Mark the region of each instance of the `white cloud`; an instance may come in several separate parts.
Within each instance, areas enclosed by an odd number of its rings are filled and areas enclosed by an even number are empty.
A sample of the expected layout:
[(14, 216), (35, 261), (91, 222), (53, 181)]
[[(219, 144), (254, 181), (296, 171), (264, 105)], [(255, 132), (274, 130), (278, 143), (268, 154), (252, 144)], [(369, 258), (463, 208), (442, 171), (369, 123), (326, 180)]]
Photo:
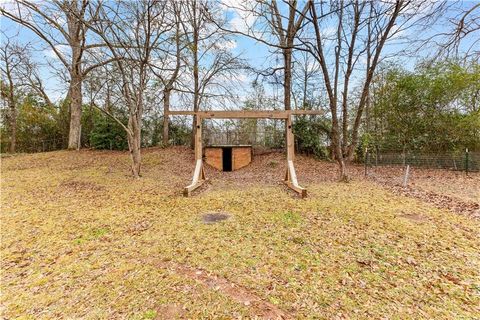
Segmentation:
[(337, 29), (337, 28), (333, 26), (329, 26), (327, 27), (321, 28), (320, 33), (321, 31), (321, 36), (325, 39), (329, 39), (333, 37), (336, 37)]
[(239, 1), (237, 0), (221, 0), (220, 3), (221, 6), (226, 10), (232, 10), (232, 8), (234, 8), (238, 6)]
[(256, 20), (255, 16), (250, 9), (255, 6), (255, 2), (251, 0), (245, 0), (241, 1), (235, 0), (220, 0), (221, 7), (225, 12), (229, 12), (233, 15), (229, 22), (231, 28), (235, 31), (246, 33), (253, 27)]
[(28, 21), (32, 21), (32, 16), (28, 9), (12, 0), (0, 0), (0, 7), (7, 12), (15, 16), (21, 16), (24, 20)]
[(18, 12), (18, 7), (22, 8), (22, 6), (19, 6), (15, 1), (11, 0), (0, 0), (0, 7), (4, 10), (12, 14)]
[(411, 14), (416, 14), (425, 15), (430, 14), (435, 8), (435, 4), (439, 2), (436, 0), (427, 0), (425, 1), (414, 1), (411, 3), (405, 8), (404, 13)]
[(232, 30), (237, 31), (244, 32), (248, 32), (248, 26), (240, 16), (237, 15), (239, 14), (235, 14), (234, 18), (232, 18), (229, 22), (232, 29)]
[[(34, 10), (30, 9), (26, 6), (22, 4), (12, 0), (0, 0), (0, 7), (7, 12), (13, 16), (18, 17), (25, 21), (29, 22), (33, 24), (37, 24), (33, 18), (39, 14)], [(66, 27), (66, 20), (65, 15), (57, 6), (52, 3), (47, 1), (38, 0), (29, 1), (35, 6), (39, 8), (42, 12), (57, 24), (64, 28)], [(47, 22), (48, 24), (56, 28), (53, 23)], [(20, 24), (16, 24), (20, 28), (24, 27)], [(42, 21), (46, 19), (41, 18)]]
[[(70, 47), (67, 45), (57, 44), (59, 45), (55, 45), (55, 49), (64, 57), (68, 56), (68, 55), (70, 51)], [(49, 58), (58, 59), (58, 57), (54, 50), (52, 48), (48, 48), (44, 50), (44, 52), (45, 56)]]
[(406, 36), (407, 34), (407, 30), (398, 25), (394, 25), (390, 31), (388, 40), (389, 39), (398, 39)]
[(247, 85), (249, 84), (251, 80), (248, 76), (248, 75), (243, 72), (237, 75), (237, 80), (243, 85)]
[(237, 42), (234, 40), (229, 39), (224, 41), (218, 42), (215, 44), (218, 49), (221, 49), (230, 51), (236, 48), (237, 46)]

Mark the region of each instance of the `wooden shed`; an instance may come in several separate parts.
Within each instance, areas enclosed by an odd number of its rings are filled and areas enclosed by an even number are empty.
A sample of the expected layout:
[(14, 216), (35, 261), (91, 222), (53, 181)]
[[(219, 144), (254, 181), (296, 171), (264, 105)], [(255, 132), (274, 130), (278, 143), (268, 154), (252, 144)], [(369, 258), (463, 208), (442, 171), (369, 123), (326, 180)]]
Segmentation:
[(213, 146), (207, 146), (204, 151), (206, 163), (219, 170), (224, 171), (232, 171), (237, 170), (248, 165), (252, 160), (252, 145), (215, 145)]

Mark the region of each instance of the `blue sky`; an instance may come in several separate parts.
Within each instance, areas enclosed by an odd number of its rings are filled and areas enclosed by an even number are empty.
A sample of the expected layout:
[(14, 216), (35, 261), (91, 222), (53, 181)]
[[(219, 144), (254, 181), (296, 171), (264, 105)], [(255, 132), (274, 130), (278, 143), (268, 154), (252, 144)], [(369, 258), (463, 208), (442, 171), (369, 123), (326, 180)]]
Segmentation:
[[(234, 36), (235, 45), (232, 49), (233, 53), (238, 54), (252, 66), (260, 69), (273, 66), (277, 63), (277, 59), (281, 64), (281, 57), (272, 55), (272, 49), (264, 44), (243, 36)], [(31, 42), (35, 50), (34, 59), (42, 63), (49, 61), (55, 63), (56, 59), (51, 49), (46, 45), (33, 33), (2, 16), (0, 19), (1, 29), (10, 36), (17, 35), (19, 42)], [(51, 99), (55, 101), (63, 97), (66, 92), (67, 86), (49, 66), (44, 65), (41, 70), (41, 74)], [(426, 37), (429, 35), (450, 30), (450, 26), (446, 22), (449, 15), (454, 15), (455, 11), (447, 12), (447, 16), (443, 18), (442, 22), (432, 26), (429, 31), (416, 30), (412, 29), (401, 36), (414, 37)], [(415, 64), (418, 60), (410, 57), (394, 56), (401, 49), (405, 48), (405, 45), (399, 44), (392, 44), (386, 47), (384, 54), (387, 56), (393, 55), (392, 60), (399, 62), (405, 67), (412, 69)], [(239, 12), (234, 10), (227, 10), (226, 14), (233, 25), (244, 20)], [(243, 92), (248, 91), (253, 77), (243, 77), (243, 84), (245, 88), (239, 89)], [(427, 47), (420, 53), (419, 58), (430, 56), (434, 50), (432, 47)], [(478, 2), (470, 1), (465, 1), (460, 3), (460, 7), (469, 7)], [(472, 44), (472, 40), (463, 43), (464, 48)], [(1, 1), (3, 6), (9, 5), (5, 0)], [(235, 0), (228, 0), (229, 3), (235, 4)], [(400, 37), (396, 42), (401, 41)]]

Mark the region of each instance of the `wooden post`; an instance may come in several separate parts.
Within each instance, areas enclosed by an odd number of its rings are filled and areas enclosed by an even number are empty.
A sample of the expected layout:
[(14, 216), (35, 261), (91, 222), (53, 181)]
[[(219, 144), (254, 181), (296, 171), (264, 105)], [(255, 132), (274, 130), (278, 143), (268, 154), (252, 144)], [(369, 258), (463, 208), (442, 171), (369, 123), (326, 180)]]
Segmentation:
[(290, 188), (299, 194), (304, 199), (307, 195), (307, 190), (299, 185), (298, 183), (296, 174), (293, 162), (294, 160), (294, 137), (293, 132), (291, 115), (288, 115), (286, 119), (286, 138), (287, 146), (286, 144), (287, 152), (287, 166), (285, 178), (284, 183)]
[[(195, 142), (195, 153), (196, 165), (193, 178), (192, 183), (184, 189), (184, 195), (189, 196), (191, 192), (197, 188), (206, 181), (203, 165), (202, 154), (202, 146), (201, 121), (203, 118), (214, 119), (228, 119), (261, 118), (286, 120), (287, 163), (287, 168), (284, 183), (303, 197), (307, 195), (306, 189), (302, 188), (298, 183), (293, 162), (294, 160), (294, 138), (292, 130), (292, 115), (322, 115), (324, 112), (320, 110), (286, 110), (282, 111), (276, 110), (266, 111), (249, 110), (233, 111), (216, 110), (208, 111), (169, 111), (165, 115), (180, 115), (197, 117), (197, 122)], [(273, 123), (276, 125), (276, 121)]]
[(292, 128), (292, 123), (291, 116), (289, 115), (286, 120), (286, 132), (287, 152), (287, 160), (294, 160), (294, 138)]
[(195, 163), (196, 163), (194, 172), (191, 184), (184, 188), (184, 192), (183, 193), (185, 197), (191, 196), (191, 192), (199, 187), (206, 181), (203, 163), (202, 132), (202, 117), (198, 114), (197, 119), (195, 138)]
[(367, 176), (367, 172), (368, 158), (368, 148), (365, 148), (365, 152), (364, 167), (364, 173), (365, 177)]
[(199, 115), (197, 118), (196, 132), (195, 137), (195, 159), (197, 160), (201, 160), (202, 158), (202, 119)]

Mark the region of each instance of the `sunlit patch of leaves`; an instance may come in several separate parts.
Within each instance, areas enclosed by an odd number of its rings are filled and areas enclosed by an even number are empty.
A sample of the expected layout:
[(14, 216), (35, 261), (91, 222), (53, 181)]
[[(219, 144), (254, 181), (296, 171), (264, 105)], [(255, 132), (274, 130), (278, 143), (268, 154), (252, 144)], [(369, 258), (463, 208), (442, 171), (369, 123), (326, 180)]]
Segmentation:
[(74, 238), (74, 243), (77, 244), (81, 244), (87, 241), (95, 240), (96, 239), (100, 239), (104, 236), (109, 233), (109, 229), (107, 228), (95, 228), (88, 230), (86, 233), (75, 239)]
[(147, 311), (142, 315), (142, 319), (155, 319), (156, 315), (157, 317), (157, 312), (153, 310), (149, 310)]

